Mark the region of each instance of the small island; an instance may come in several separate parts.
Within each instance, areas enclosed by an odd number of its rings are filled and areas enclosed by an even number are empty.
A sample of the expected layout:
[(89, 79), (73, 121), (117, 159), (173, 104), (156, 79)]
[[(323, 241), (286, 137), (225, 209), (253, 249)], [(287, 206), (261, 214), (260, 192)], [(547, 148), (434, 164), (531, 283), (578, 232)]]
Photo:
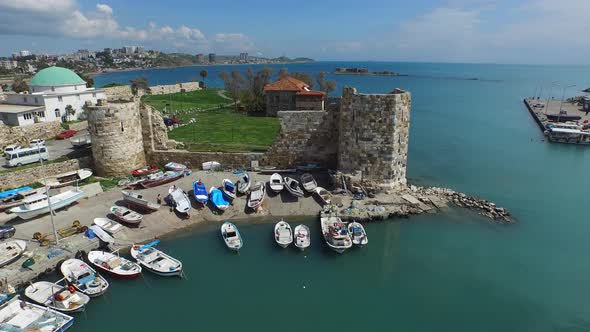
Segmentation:
[(366, 68), (336, 68), (334, 72), (334, 74), (346, 75), (363, 75), (386, 76), (409, 76), (406, 74), (402, 74), (394, 72), (388, 71), (370, 71)]

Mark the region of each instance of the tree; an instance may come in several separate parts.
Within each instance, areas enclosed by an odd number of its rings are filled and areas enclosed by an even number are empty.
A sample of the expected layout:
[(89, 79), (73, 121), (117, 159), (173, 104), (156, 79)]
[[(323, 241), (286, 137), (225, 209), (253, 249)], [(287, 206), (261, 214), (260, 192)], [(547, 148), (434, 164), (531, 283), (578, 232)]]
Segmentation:
[(8, 84), (2, 84), (1, 87), (2, 91), (6, 92), (6, 90), (7, 92), (9, 88)]
[(207, 86), (205, 84), (205, 80), (208, 74), (208, 71), (206, 69), (202, 69), (200, 72), (200, 76), (202, 77), (203, 83), (203, 87)]
[(82, 73), (78, 73), (78, 76), (83, 79), (86, 83), (86, 87), (89, 88), (93, 87), (94, 85), (94, 80), (92, 76)]
[(70, 116), (74, 116), (76, 112), (76, 111), (72, 106), (72, 105), (67, 104), (69, 105), (66, 105), (65, 109), (67, 120), (70, 121)]
[(295, 72), (289, 75), (290, 76), (304, 82), (309, 85), (310, 89), (313, 88), (314, 82), (313, 78), (308, 74), (307, 73)]
[(282, 79), (288, 76), (289, 76), (288, 71), (288, 69), (286, 68), (281, 68), (279, 72), (279, 79)]
[(22, 77), (16, 77), (12, 85), (12, 90), (17, 93), (24, 92), (29, 90), (29, 87)]
[(243, 96), (241, 100), (243, 105), (251, 112), (259, 112), (265, 110), (265, 104), (264, 87), (271, 82), (273, 68), (266, 67), (256, 72), (249, 68), (247, 74), (247, 84), (242, 94)]
[(328, 96), (330, 92), (335, 91), (337, 85), (335, 81), (330, 81), (326, 80), (326, 72), (323, 71), (317, 74), (316, 80), (318, 85), (318, 88), (322, 91), (326, 92)]
[(133, 96), (137, 96), (139, 92), (139, 90), (144, 90), (144, 92), (150, 91), (149, 90), (149, 85), (147, 79), (144, 77), (140, 77), (130, 81), (131, 83), (131, 89)]
[(237, 112), (237, 104), (240, 97), (240, 93), (242, 89), (244, 83), (244, 79), (240, 72), (236, 68), (229, 74), (225, 71), (220, 72), (219, 76), (224, 82), (225, 89), (234, 103), (234, 108)]

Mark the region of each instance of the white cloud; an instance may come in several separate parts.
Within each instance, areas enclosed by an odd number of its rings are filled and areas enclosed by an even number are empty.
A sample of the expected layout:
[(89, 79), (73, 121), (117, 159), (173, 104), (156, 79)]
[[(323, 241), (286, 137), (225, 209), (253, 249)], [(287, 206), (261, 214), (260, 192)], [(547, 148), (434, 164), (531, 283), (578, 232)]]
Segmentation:
[(113, 9), (109, 6), (105, 4), (100, 4), (100, 3), (96, 5), (96, 8), (101, 12), (108, 15), (112, 15), (113, 13)]
[(247, 36), (242, 33), (216, 33), (213, 40), (217, 46), (231, 52), (251, 51), (255, 50), (254, 42)]

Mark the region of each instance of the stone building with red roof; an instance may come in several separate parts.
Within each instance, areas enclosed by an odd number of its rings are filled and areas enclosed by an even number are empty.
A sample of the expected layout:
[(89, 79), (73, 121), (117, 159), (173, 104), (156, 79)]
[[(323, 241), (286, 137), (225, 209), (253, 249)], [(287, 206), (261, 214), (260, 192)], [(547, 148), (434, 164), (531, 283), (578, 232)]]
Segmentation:
[(326, 96), (326, 92), (312, 90), (308, 84), (292, 77), (287, 76), (273, 83), (267, 84), (264, 88), (266, 99), (266, 116), (277, 116), (277, 111), (314, 110), (324, 110)]

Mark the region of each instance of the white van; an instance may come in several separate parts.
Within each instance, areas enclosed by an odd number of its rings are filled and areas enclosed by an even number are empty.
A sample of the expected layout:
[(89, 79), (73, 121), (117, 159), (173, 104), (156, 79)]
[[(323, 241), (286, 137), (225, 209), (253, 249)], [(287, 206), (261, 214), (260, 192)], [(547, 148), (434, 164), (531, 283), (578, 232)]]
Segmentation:
[(4, 152), (7, 157), (12, 153), (22, 148), (18, 145), (9, 145), (4, 148)]
[(33, 148), (29, 148), (21, 149), (14, 151), (7, 155), (5, 165), (8, 167), (22, 166), (23, 165), (32, 163), (39, 162), (41, 158), (44, 160), (48, 160), (48, 152), (46, 147), (37, 147)]

